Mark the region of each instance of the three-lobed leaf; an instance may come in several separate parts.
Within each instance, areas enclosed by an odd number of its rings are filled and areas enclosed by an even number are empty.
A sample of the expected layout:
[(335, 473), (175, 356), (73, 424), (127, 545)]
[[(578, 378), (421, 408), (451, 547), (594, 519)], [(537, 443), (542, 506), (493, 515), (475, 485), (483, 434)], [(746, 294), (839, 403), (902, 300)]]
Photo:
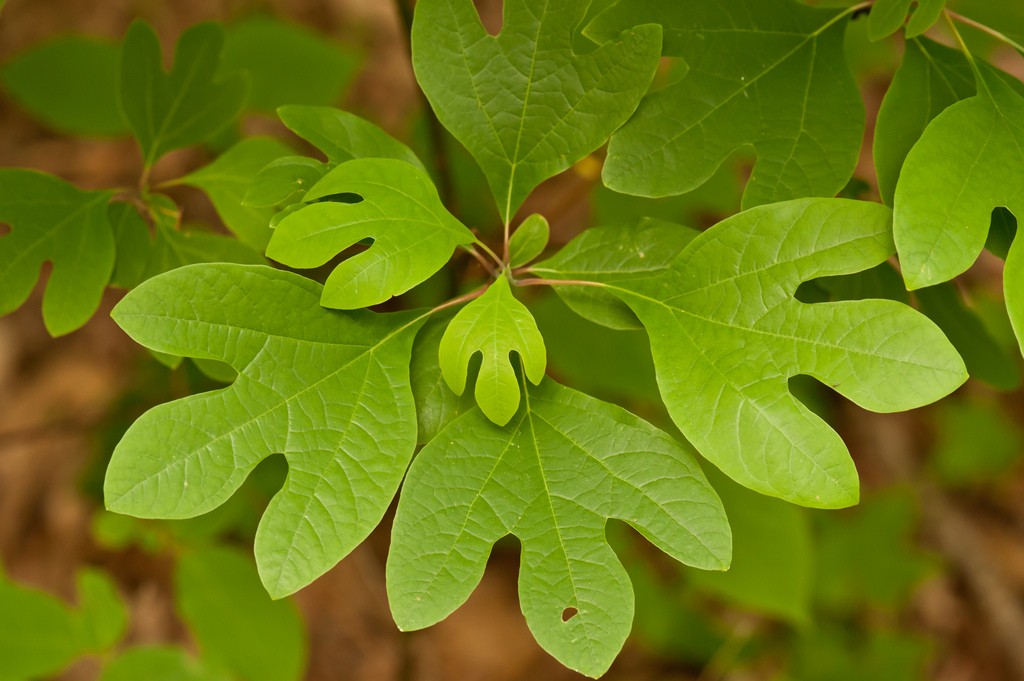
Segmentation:
[(195, 25), (182, 34), (177, 44), (173, 67), (169, 73), (164, 71), (159, 39), (153, 29), (144, 22), (136, 21), (129, 29), (124, 39), (121, 56), (120, 99), (121, 109), (141, 148), (145, 165), (150, 166), (169, 151), (205, 141), (232, 122), (241, 112), (246, 100), (247, 84), (244, 76), (236, 74), (217, 79), (216, 75), (224, 40), (224, 31), (220, 25), (212, 22)]
[[(807, 304), (793, 298), (801, 283), (818, 277), (851, 273), (878, 265), (892, 255), (891, 212), (879, 204), (838, 199), (802, 199), (755, 208), (729, 218), (693, 239), (661, 272), (591, 275), (627, 303), (646, 328), (650, 338), (662, 397), (676, 425), (703, 455), (737, 481), (757, 491), (808, 506), (839, 507), (857, 502), (858, 476), (840, 436), (789, 392), (787, 381), (799, 374), (812, 376), (864, 408), (879, 411), (905, 410), (929, 403), (949, 393), (967, 378), (963, 362), (937, 327), (920, 313), (896, 302), (878, 300)], [(542, 264), (536, 269), (553, 277), (576, 278), (587, 273), (589, 233), (578, 236), (580, 258), (561, 261), (572, 277)]]
[(604, 536), (608, 518), (622, 519), (675, 559), (705, 569), (726, 569), (731, 557), (730, 531), (722, 506), (687, 447), (624, 410), (548, 381), (535, 388), (524, 383), (527, 404), (507, 427), (496, 426), (476, 408), (452, 421), (414, 460), (398, 506), (387, 565), (388, 594), (393, 614), (400, 629), (420, 629), (444, 618), (465, 601), (480, 580), (494, 541), (512, 533), (523, 543), (518, 594), (526, 620), (537, 641), (564, 664), (589, 676), (600, 676), (608, 667), (628, 635), (633, 613), (633, 597), (629, 579)]
[(655, 0), (620, 0), (588, 25), (585, 34), (603, 40), (638, 22), (658, 22), (664, 27), (664, 55), (681, 58), (688, 67), (684, 78), (644, 98), (635, 116), (612, 137), (603, 174), (605, 184), (616, 191), (646, 196), (663, 196), (687, 192), (705, 183), (728, 157), (745, 145), (752, 145), (758, 157), (743, 196), (744, 207), (807, 196), (833, 196), (849, 181), (857, 162), (864, 125), (864, 108), (843, 51), (843, 20), (852, 10), (812, 8), (790, 0), (693, 0), (684, 3)]
[(499, 425), (505, 425), (517, 412), (520, 402), (519, 380), (514, 369), (512, 353), (516, 353), (526, 378), (538, 385), (544, 376), (546, 367), (546, 352), (543, 338), (529, 310), (513, 296), (506, 276), (500, 276), (484, 294), (459, 311), (447, 327), (439, 346), (439, 365), (445, 381), (456, 395), (462, 395), (466, 386), (470, 360), (479, 352), (482, 358), (474, 393), (481, 410), (490, 420)]
[[(277, 224), (266, 252), (269, 257), (292, 267), (310, 268), (322, 265), (363, 239), (373, 239), (371, 247), (339, 263), (325, 282), (322, 304), (332, 308), (355, 309), (381, 303), (420, 284), (444, 266), (458, 246), (471, 244), (476, 240), (473, 234), (443, 207), (432, 182), (423, 170), (405, 161), (382, 158), (362, 158), (343, 163), (325, 175), (305, 196), (306, 205), (291, 213)], [(337, 195), (354, 195), (349, 202), (330, 200)]]
[(108, 509), (141, 517), (182, 518), (200, 515), (224, 503), (260, 461), (274, 453), (284, 454), (290, 468), (286, 483), (267, 508), (256, 535), (255, 552), (263, 584), (274, 598), (292, 593), (325, 572), (365, 538), (379, 522), (399, 484), (416, 445), (416, 413), (409, 385), (409, 356), (418, 321), (413, 313), (375, 314), (368, 311), (344, 313), (320, 307), (321, 286), (297, 275), (260, 266), (218, 264), (189, 266), (155, 277), (129, 293), (113, 311), (114, 320), (136, 341), (152, 350), (178, 356), (212, 359), (231, 364), (239, 376), (228, 388), (185, 398), (152, 409), (137, 420), (115, 449), (105, 479), (105, 499)]
[(412, 32), (413, 64), (419, 84), (441, 122), (469, 150), (486, 175), (503, 219), (508, 222), (529, 193), (542, 181), (566, 169), (598, 147), (632, 114), (655, 74), (661, 47), (660, 27), (630, 23), (599, 48), (584, 55), (575, 55), (572, 44), (575, 31), (586, 15), (589, 0), (507, 0), (501, 33), (489, 36), (471, 0), (423, 0), (417, 3)]
[(0, 315), (10, 313), (25, 302), (39, 278), (43, 263), (51, 263), (52, 268), (42, 303), (43, 320), (50, 334), (56, 336), (66, 334), (82, 326), (96, 310), (114, 266), (115, 244), (112, 229), (107, 216), (107, 205), (113, 191), (83, 191), (52, 175), (21, 169), (0, 169), (0, 225), (8, 224), (10, 232), (0, 239)]

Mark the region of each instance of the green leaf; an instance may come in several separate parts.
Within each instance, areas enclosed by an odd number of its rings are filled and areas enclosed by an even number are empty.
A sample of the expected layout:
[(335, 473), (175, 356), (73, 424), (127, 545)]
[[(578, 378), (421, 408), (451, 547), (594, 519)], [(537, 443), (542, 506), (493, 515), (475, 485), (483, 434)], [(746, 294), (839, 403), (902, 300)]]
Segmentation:
[(636, 22), (656, 22), (664, 25), (664, 55), (682, 58), (689, 67), (683, 79), (646, 97), (633, 119), (612, 137), (603, 174), (604, 184), (617, 191), (645, 196), (662, 196), (687, 192), (705, 183), (725, 159), (745, 145), (752, 145), (758, 157), (743, 197), (743, 207), (807, 196), (834, 196), (849, 180), (857, 163), (864, 125), (864, 108), (847, 64), (843, 49), (844, 19), (852, 10), (816, 9), (788, 0), (692, 0), (686, 3), (655, 0), (621, 0), (587, 27), (586, 34), (601, 40)]
[(493, 543), (511, 532), (523, 542), (518, 594), (528, 624), (539, 644), (568, 667), (595, 677), (606, 671), (630, 631), (634, 597), (625, 571), (606, 541), (605, 526), (607, 518), (623, 519), (676, 560), (705, 569), (726, 569), (730, 559), (730, 533), (722, 507), (689, 451), (676, 441), (626, 411), (548, 381), (528, 390), (526, 406), (507, 427), (496, 427), (477, 408), (455, 420), (422, 450), (412, 465), (398, 506), (387, 565), (388, 594), (394, 618), (402, 630), (424, 628), (446, 617), (469, 597), (482, 575)]
[(44, 262), (52, 263), (52, 269), (42, 303), (43, 321), (52, 336), (64, 335), (82, 326), (96, 310), (114, 265), (115, 244), (107, 213), (107, 203), (112, 195), (111, 191), (85, 192), (52, 175), (21, 169), (0, 169), (0, 225), (9, 224), (10, 233), (0, 238), (0, 315), (7, 314), (21, 306), (33, 290)]
[(502, 32), (491, 37), (484, 28), (471, 0), (422, 0), (417, 3), (412, 32), (413, 63), (418, 82), (441, 122), (472, 154), (486, 174), (503, 220), (508, 222), (529, 193), (544, 180), (564, 170), (604, 143), (610, 134), (630, 117), (653, 78), (659, 59), (661, 36), (660, 27), (630, 23), (608, 38), (608, 43), (585, 55), (573, 54), (572, 39), (590, 3), (586, 0), (507, 0)]
[(164, 71), (159, 39), (151, 27), (142, 21), (136, 21), (131, 25), (124, 39), (121, 62), (120, 99), (121, 109), (142, 150), (145, 165), (149, 167), (169, 151), (205, 141), (235, 120), (244, 106), (247, 90), (246, 78), (238, 74), (220, 79), (215, 79), (224, 39), (223, 27), (213, 22), (195, 25), (182, 34), (177, 44), (173, 68), (169, 73)]
[(124, 632), (126, 617), (125, 611), (110, 580), (100, 573), (85, 570), (77, 576), (81, 603), (77, 610), (73, 610), (60, 600), (46, 593), (14, 584), (0, 574), (0, 649), (0, 657), (3, 661), (0, 673), (4, 679), (20, 679), (50, 677), (61, 671), (76, 658), (87, 653), (98, 653), (111, 646)]
[(33, 47), (15, 57), (0, 70), (0, 79), (11, 97), (36, 117), (55, 130), (81, 135), (116, 135), (128, 131), (117, 104), (118, 69), (120, 46), (109, 42), (80, 36), (65, 36)]
[(269, 223), (274, 211), (243, 204), (243, 198), (260, 171), (270, 163), (291, 153), (291, 148), (273, 139), (264, 137), (250, 137), (237, 143), (208, 165), (189, 174), (175, 182), (199, 188), (207, 194), (226, 227), (242, 241), (257, 250), (264, 251), (271, 237)]
[(382, 158), (402, 160), (424, 170), (423, 164), (408, 146), (397, 140), (372, 123), (353, 114), (329, 107), (303, 106), (285, 106), (278, 109), (278, 115), (287, 128), (322, 151), (333, 165), (359, 158)]
[(1016, 420), (1008, 415), (999, 403), (976, 398), (956, 401), (944, 401), (932, 418), (936, 431), (936, 444), (929, 463), (932, 470), (944, 485), (959, 487), (977, 485), (998, 480), (1007, 474), (1020, 460), (1024, 445), (1024, 435)]
[(866, 632), (849, 632), (832, 623), (804, 630), (793, 647), (793, 657), (790, 673), (786, 678), (792, 681), (862, 681), (867, 678), (876, 681), (905, 681), (924, 678), (931, 646), (928, 640), (920, 636), (898, 631), (889, 631), (873, 626)]
[(868, 18), (868, 32), (871, 40), (876, 41), (886, 37), (900, 29), (913, 7), (913, 11), (907, 23), (905, 34), (907, 38), (914, 38), (924, 33), (938, 20), (947, 0), (878, 0), (871, 6)]
[(234, 238), (196, 230), (186, 231), (178, 229), (180, 210), (167, 196), (150, 195), (150, 213), (155, 216), (152, 222), (152, 231), (134, 205), (123, 203), (109, 204), (108, 215), (113, 228), (117, 245), (117, 258), (110, 285), (131, 289), (159, 274), (190, 264), (217, 262), (226, 262), (244, 264), (265, 264), (265, 260), (249, 247)]
[(539, 214), (532, 214), (525, 219), (516, 229), (511, 236), (509, 244), (510, 262), (510, 267), (515, 268), (523, 266), (533, 260), (541, 254), (547, 246), (549, 237), (549, 225), (545, 217)]
[(1001, 390), (1012, 390), (1021, 383), (1017, 352), (1012, 355), (995, 340), (976, 313), (967, 306), (954, 284), (946, 283), (917, 290), (915, 295), (923, 312), (939, 326), (963, 359), (971, 377), (981, 380)]
[(433, 439), (443, 427), (460, 415), (470, 410), (476, 404), (473, 395), (467, 392), (457, 395), (448, 387), (443, 378), (439, 362), (439, 348), (441, 340), (451, 318), (439, 315), (428, 320), (418, 334), (413, 346), (410, 370), (411, 384), (417, 408), (418, 444), (425, 444)]
[(306, 639), (302, 622), (295, 604), (288, 600), (272, 601), (261, 585), (259, 576), (249, 560), (238, 553), (224, 548), (212, 548), (185, 554), (179, 561), (175, 577), (178, 608), (197, 642), (203, 659), (247, 681), (292, 681), (302, 677), (305, 665)]
[(903, 60), (887, 91), (878, 114), (873, 145), (873, 153), (880, 194), (887, 204), (892, 205), (897, 181), (906, 156), (932, 119), (952, 104), (975, 94), (975, 86), (968, 63), (960, 52), (923, 38), (906, 41)]
[[(430, 179), (424, 171), (404, 161), (380, 158), (367, 158), (345, 162), (324, 176), (305, 196), (306, 201), (324, 200), (309, 204), (290, 214), (278, 223), (267, 250), (267, 256), (291, 267), (310, 268), (322, 265), (362, 239), (373, 238), (373, 245), (368, 249), (341, 262), (327, 279), (321, 304), (337, 309), (358, 309), (383, 302), (423, 282), (447, 263), (456, 247), (475, 242), (474, 235), (444, 208)], [(354, 194), (359, 200), (354, 203), (333, 202), (330, 197), (339, 194)]]
[(138, 681), (142, 679), (149, 681), (230, 681), (230, 677), (221, 672), (210, 669), (202, 662), (191, 657), (182, 648), (153, 646), (132, 648), (124, 652), (105, 667), (99, 681)]
[(810, 624), (811, 591), (815, 560), (811, 531), (806, 511), (792, 505), (743, 489), (712, 468), (707, 473), (709, 481), (720, 496), (728, 517), (733, 536), (733, 559), (728, 572), (687, 571), (686, 578), (698, 592), (709, 594), (746, 609), (772, 616), (798, 626)]
[(248, 101), (249, 108), (272, 114), (281, 105), (328, 105), (336, 102), (352, 81), (360, 61), (358, 56), (345, 45), (326, 40), (318, 34), (300, 26), (268, 17), (257, 16), (248, 18), (227, 27), (219, 73), (222, 77), (242, 70), (248, 74), (251, 86)]
[[(550, 258), (530, 269), (536, 273), (571, 279), (637, 277), (662, 272), (699, 233), (694, 229), (659, 220), (645, 218), (634, 224), (608, 226), (589, 229)], [(617, 297), (599, 288), (586, 286), (559, 286), (554, 289), (567, 305), (581, 316), (601, 325), (618, 330), (634, 330), (642, 328), (634, 313)]]
[(918, 522), (915, 494), (909, 489), (892, 489), (865, 499), (858, 508), (839, 514), (820, 514), (816, 516), (818, 531), (818, 548), (815, 590), (817, 603), (834, 611), (854, 613), (870, 605), (896, 611), (906, 604), (913, 588), (936, 569), (936, 561), (913, 544)]
[[(993, 211), (997, 207), (1004, 207), (1016, 216), (1024, 215), (1024, 130), (1018, 122), (1024, 117), (1024, 98), (1002, 79), (983, 70), (977, 74), (980, 94), (951, 106), (933, 120), (907, 157), (895, 194), (894, 233), (905, 280), (909, 289), (916, 289), (946, 281), (965, 271), (975, 260), (984, 246)], [(1008, 252), (1003, 276), (1007, 308), (1018, 339), (1024, 338), (1024, 302), (1017, 296), (1024, 288), (1023, 248), (1016, 239)]]
[(470, 359), (479, 352), (482, 359), (474, 393), (481, 410), (489, 419), (499, 425), (505, 425), (517, 412), (520, 402), (519, 382), (513, 365), (512, 352), (517, 354), (526, 377), (534, 384), (539, 384), (544, 376), (546, 365), (544, 341), (529, 310), (513, 296), (508, 279), (501, 275), (484, 294), (464, 307), (449, 324), (439, 345), (439, 363), (444, 380), (455, 394), (462, 395), (466, 386)]
[(300, 156), (284, 156), (271, 162), (261, 169), (247, 190), (242, 202), (244, 206), (263, 207), (270, 207), (290, 204), (301, 199), (309, 188), (315, 185), (329, 169), (329, 165), (316, 160)]
[(182, 399), (151, 409), (133, 424), (115, 450), (106, 474), (105, 499), (108, 509), (141, 517), (184, 518), (206, 513), (225, 502), (262, 459), (281, 452), (290, 464), (287, 481), (265, 512), (256, 537), (255, 552), (263, 583), (274, 598), (288, 595), (325, 572), (363, 540), (378, 523), (393, 496), (415, 447), (415, 409), (409, 385), (409, 356), (417, 320), (408, 313), (382, 315), (369, 312), (343, 313), (320, 308), (321, 286), (299, 276), (265, 267), (221, 264), (188, 266), (153, 278), (128, 294), (111, 315), (142, 346), (173, 355), (214, 359), (228, 363), (240, 374), (231, 387)]
[[(598, 255), (595, 279), (605, 282), (641, 319), (650, 338), (662, 397), (676, 425), (704, 456), (738, 482), (760, 492), (808, 506), (837, 507), (854, 504), (858, 496), (857, 472), (839, 435), (790, 393), (786, 381), (799, 374), (812, 376), (868, 410), (888, 412), (915, 408), (946, 395), (967, 379), (963, 363), (939, 329), (920, 313), (893, 301), (875, 300), (804, 304), (793, 297), (801, 282), (821, 277), (852, 273), (881, 264), (892, 254), (889, 209), (877, 204), (839, 199), (804, 199), (755, 208), (727, 219), (693, 239), (659, 272), (603, 274)], [(582, 247), (580, 257), (561, 261), (566, 272), (548, 272), (548, 277), (585, 278), (592, 259)]]

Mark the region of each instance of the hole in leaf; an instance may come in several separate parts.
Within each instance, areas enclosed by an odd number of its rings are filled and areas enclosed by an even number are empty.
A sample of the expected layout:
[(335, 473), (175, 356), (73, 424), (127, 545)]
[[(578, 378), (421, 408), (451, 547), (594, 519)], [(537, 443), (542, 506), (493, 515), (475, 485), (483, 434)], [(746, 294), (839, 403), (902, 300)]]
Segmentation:
[(567, 622), (577, 615), (579, 612), (577, 608), (571, 606), (567, 607), (562, 611), (561, 618), (563, 622)]
[(497, 36), (500, 32), (503, 25), (504, 11), (504, 4), (503, 0), (475, 0), (475, 4), (483, 26), (488, 33), (493, 36)]
[(356, 204), (361, 203), (364, 199), (363, 197), (357, 194), (348, 192), (339, 193), (326, 195), (315, 200), (314, 202), (331, 202), (349, 204)]

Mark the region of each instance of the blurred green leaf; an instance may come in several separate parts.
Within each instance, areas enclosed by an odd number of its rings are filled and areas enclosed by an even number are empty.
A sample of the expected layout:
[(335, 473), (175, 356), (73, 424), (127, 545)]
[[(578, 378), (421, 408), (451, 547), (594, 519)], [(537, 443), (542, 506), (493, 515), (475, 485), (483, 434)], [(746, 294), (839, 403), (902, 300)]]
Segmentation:
[(927, 640), (912, 634), (882, 630), (869, 630), (860, 637), (854, 637), (833, 626), (805, 630), (796, 643), (788, 681), (924, 681), (925, 668), (931, 647)]
[(1017, 422), (1008, 415), (997, 402), (977, 399), (945, 401), (939, 405), (933, 419), (937, 433), (935, 446), (930, 463), (931, 469), (943, 484), (954, 486), (969, 486), (993, 481), (1004, 475), (1019, 462), (1024, 451), (1024, 434)]
[(815, 515), (818, 562), (815, 583), (815, 599), (817, 604), (832, 611), (854, 613), (869, 605), (894, 610), (903, 606), (916, 586), (937, 568), (935, 559), (916, 546), (914, 540), (918, 519), (917, 500), (908, 489), (897, 488), (865, 498), (859, 507), (841, 512)]
[[(432, 440), (448, 423), (475, 406), (476, 402), (472, 393), (464, 391), (461, 395), (456, 395), (444, 380), (439, 363), (439, 348), (442, 337), (452, 317), (438, 315), (427, 322), (418, 334), (413, 349), (410, 371), (412, 390), (416, 401), (418, 430), (418, 442), (423, 445)], [(470, 370), (469, 379), (475, 380), (475, 373)]]
[(128, 649), (106, 665), (98, 681), (231, 681), (231, 677), (221, 672), (210, 669), (201, 661), (193, 658), (180, 648), (170, 647), (138, 647)]
[(307, 654), (305, 630), (297, 609), (291, 600), (270, 600), (250, 559), (226, 548), (209, 548), (184, 554), (179, 560), (175, 580), (178, 607), (197, 642), (203, 659), (212, 666), (217, 666), (246, 681), (294, 681), (303, 676)]
[(121, 46), (106, 41), (80, 36), (66, 36), (42, 43), (16, 56), (0, 69), (0, 79), (12, 98), (45, 124), (57, 130), (74, 134), (104, 136), (126, 133), (128, 129), (118, 106), (118, 68)]
[(35, 286), (45, 262), (53, 263), (43, 300), (42, 313), (47, 330), (54, 336), (66, 334), (82, 326), (96, 310), (114, 267), (115, 255), (115, 240), (107, 214), (107, 205), (113, 191), (84, 192), (55, 176), (29, 170), (0, 168), (0, 224), (10, 224), (10, 233), (0, 237), (0, 315), (8, 314), (22, 305)]
[(243, 198), (262, 169), (273, 161), (293, 152), (289, 147), (273, 139), (264, 137), (249, 137), (237, 143), (208, 165), (189, 174), (175, 182), (199, 188), (207, 194), (227, 228), (244, 243), (261, 252), (265, 249), (271, 237), (270, 222), (274, 210), (243, 204)]
[(218, 24), (210, 22), (192, 26), (181, 35), (176, 48), (173, 68), (169, 73), (164, 71), (160, 42), (154, 30), (143, 21), (136, 21), (130, 27), (123, 42), (120, 72), (120, 99), (121, 109), (141, 148), (146, 168), (151, 166), (168, 151), (202, 142), (227, 126), (238, 117), (244, 105), (248, 88), (245, 77), (237, 74), (216, 79), (224, 39), (223, 28)]
[(716, 596), (738, 606), (767, 614), (800, 625), (809, 623), (814, 563), (813, 545), (806, 511), (790, 504), (758, 494), (739, 486), (712, 467), (705, 467), (708, 479), (722, 500), (733, 534), (733, 562), (728, 572), (687, 571), (687, 580), (700, 592)]
[(317, 33), (300, 26), (270, 17), (254, 16), (229, 25), (226, 30), (223, 55), (220, 63), (219, 76), (224, 78), (235, 72), (247, 72), (250, 83), (248, 107), (272, 114), (281, 105), (328, 105), (336, 103), (353, 80), (361, 59), (349, 46), (327, 40)]

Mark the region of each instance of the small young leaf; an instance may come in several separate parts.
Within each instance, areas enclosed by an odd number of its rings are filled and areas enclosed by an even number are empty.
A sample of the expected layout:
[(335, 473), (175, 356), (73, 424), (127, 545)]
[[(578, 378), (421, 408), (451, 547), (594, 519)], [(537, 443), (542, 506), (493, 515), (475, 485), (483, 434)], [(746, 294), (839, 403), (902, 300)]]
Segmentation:
[(705, 569), (726, 569), (730, 560), (730, 532), (722, 506), (687, 448), (624, 410), (548, 381), (527, 390), (526, 407), (507, 427), (497, 427), (476, 408), (455, 420), (421, 451), (412, 466), (398, 506), (387, 564), (388, 595), (395, 620), (403, 630), (423, 628), (443, 619), (465, 601), (480, 580), (493, 543), (511, 532), (523, 543), (518, 593), (527, 622), (540, 645), (569, 667), (596, 678), (607, 669), (629, 633), (633, 612), (633, 596), (628, 577), (604, 537), (607, 518), (623, 519), (676, 560)]
[[(1018, 122), (1024, 118), (1024, 98), (1001, 78), (982, 69), (978, 74), (980, 94), (951, 106), (931, 122), (907, 157), (895, 194), (894, 234), (906, 283), (912, 290), (946, 281), (965, 271), (975, 260), (984, 246), (995, 207), (1004, 207), (1016, 216), (1024, 216), (1024, 131)], [(1024, 339), (1024, 300), (1019, 295), (1024, 289), (1024, 247), (1015, 239), (1009, 250), (1004, 271), (1004, 289), (1007, 308), (1018, 339)]]
[[(404, 161), (379, 158), (349, 160), (332, 170), (305, 195), (306, 202), (328, 199), (306, 205), (278, 222), (267, 250), (267, 256), (291, 267), (310, 268), (322, 265), (362, 239), (370, 238), (374, 241), (370, 248), (341, 262), (327, 279), (321, 304), (338, 309), (355, 309), (381, 303), (420, 284), (444, 266), (458, 246), (473, 243), (475, 236), (444, 208), (430, 179), (424, 171)], [(354, 194), (360, 199), (354, 203), (332, 201), (328, 198), (338, 194)]]
[(546, 353), (543, 339), (529, 310), (513, 296), (507, 278), (501, 275), (483, 295), (463, 308), (449, 324), (439, 345), (439, 363), (444, 380), (455, 394), (462, 395), (465, 390), (470, 359), (477, 353), (481, 353), (482, 359), (474, 393), (481, 411), (496, 424), (504, 425), (515, 415), (520, 403), (519, 381), (513, 366), (512, 351), (518, 354), (525, 376), (536, 385), (543, 379), (546, 367)]
[(338, 562), (376, 526), (394, 495), (416, 444), (416, 415), (409, 383), (409, 356), (418, 321), (412, 312), (382, 315), (369, 312), (343, 313), (320, 307), (321, 286), (294, 274), (257, 265), (192, 265), (155, 277), (128, 294), (111, 315), (139, 344), (171, 355), (215, 359), (230, 364), (240, 375), (230, 387), (157, 406), (138, 419), (116, 447), (107, 471), (104, 492), (108, 509), (141, 517), (182, 518), (203, 514), (225, 502), (262, 459), (282, 452), (290, 465), (287, 481), (266, 510), (256, 535), (255, 551), (261, 577), (272, 597), (286, 596), (307, 584)]
[(244, 76), (236, 74), (219, 80), (215, 78), (223, 44), (223, 28), (215, 23), (198, 24), (185, 31), (178, 40), (173, 67), (169, 74), (163, 70), (160, 42), (154, 30), (143, 21), (136, 21), (129, 29), (123, 44), (121, 62), (121, 109), (142, 150), (145, 165), (149, 167), (168, 151), (205, 141), (232, 122), (240, 114), (246, 100), (247, 84)]
[(238, 678), (248, 681), (294, 681), (302, 676), (305, 664), (306, 639), (301, 618), (294, 603), (289, 600), (272, 601), (261, 585), (259, 577), (250, 560), (235, 551), (223, 548), (211, 548), (183, 555), (178, 563), (175, 578), (178, 609), (197, 642), (203, 659), (231, 672)]
[(525, 265), (540, 255), (546, 247), (549, 239), (549, 224), (543, 216), (538, 214), (532, 214), (520, 224), (512, 235), (509, 243), (510, 259), (510, 267), (515, 268)]
[[(542, 274), (551, 274), (560, 278), (583, 278), (629, 276), (637, 276), (663, 271), (700, 232), (694, 229), (658, 220), (645, 218), (634, 224), (610, 226), (588, 229), (553, 256), (533, 267), (531, 271)], [(601, 325), (618, 330), (635, 330), (643, 328), (635, 314), (616, 296), (599, 288), (586, 286), (559, 286), (554, 289), (568, 306), (581, 316)]]
[(612, 136), (603, 173), (604, 184), (617, 191), (645, 196), (663, 196), (691, 191), (707, 181), (723, 161), (743, 145), (753, 145), (758, 157), (743, 197), (743, 207), (808, 196), (834, 196), (851, 177), (857, 162), (864, 126), (864, 108), (843, 51), (844, 19), (851, 10), (814, 8), (789, 0), (691, 0), (685, 3), (656, 0), (620, 0), (585, 29), (588, 36), (605, 39), (638, 22), (657, 22), (664, 26), (664, 55), (682, 58), (690, 68), (681, 80), (647, 96), (630, 122)]
[(127, 612), (124, 604), (118, 594), (116, 586), (106, 574), (88, 568), (80, 572), (77, 579), (77, 585), (79, 604), (76, 614), (77, 627), (82, 648), (89, 651), (101, 651), (112, 647), (123, 635), (127, 627)]
[(138, 681), (142, 679), (149, 681), (231, 681), (231, 677), (222, 671), (208, 668), (204, 663), (191, 657), (181, 648), (152, 646), (131, 648), (121, 654), (105, 667), (98, 681)]
[(417, 3), (412, 32), (413, 63), (418, 82), (441, 122), (472, 154), (486, 174), (503, 220), (509, 221), (522, 202), (540, 182), (564, 170), (604, 143), (610, 134), (630, 117), (653, 79), (660, 55), (661, 33), (659, 26), (629, 23), (609, 37), (607, 43), (585, 55), (573, 54), (573, 35), (586, 13), (589, 0), (506, 0), (503, 28), (497, 38), (486, 33), (471, 0), (422, 0)]
[(871, 40), (875, 41), (885, 38), (900, 29), (913, 5), (913, 11), (907, 24), (905, 34), (908, 39), (917, 37), (929, 29), (939, 18), (947, 0), (878, 0), (871, 6), (868, 18), (868, 33)]
[(107, 216), (107, 204), (113, 193), (108, 191), (92, 192), (82, 191), (58, 178), (47, 174), (21, 169), (0, 169), (0, 224), (10, 225), (10, 233), (0, 237), (0, 315), (10, 313), (24, 303), (35, 285), (44, 262), (52, 262), (52, 270), (43, 300), (42, 313), (47, 330), (54, 336), (66, 334), (82, 326), (96, 310), (114, 266), (115, 244), (111, 226)]
[[(890, 210), (877, 204), (839, 199), (804, 199), (754, 208), (724, 221), (693, 239), (660, 273), (591, 275), (623, 299), (641, 319), (650, 337), (663, 400), (677, 426), (697, 450), (736, 481), (762, 493), (813, 507), (836, 507), (854, 504), (858, 495), (857, 472), (839, 435), (790, 393), (786, 381), (798, 374), (813, 376), (861, 406), (878, 412), (915, 408), (944, 396), (967, 379), (963, 362), (938, 328), (920, 313), (893, 301), (876, 300), (805, 304), (793, 298), (801, 282), (828, 275), (847, 274), (875, 266), (891, 256)], [(586, 278), (586, 261), (565, 260), (566, 273), (548, 272), (549, 277)]]
[(273, 139), (264, 137), (249, 137), (237, 143), (208, 165), (193, 172), (176, 182), (199, 188), (207, 194), (227, 228), (241, 240), (253, 248), (262, 252), (266, 247), (271, 235), (269, 224), (274, 211), (243, 204), (243, 198), (260, 171), (270, 163), (291, 153), (291, 148)]
[(266, 264), (265, 260), (256, 252), (234, 238), (200, 231), (183, 231), (178, 229), (179, 209), (169, 198), (159, 195), (149, 195), (152, 212), (162, 218), (153, 220), (152, 232), (134, 205), (118, 202), (109, 205), (108, 212), (117, 243), (117, 261), (109, 284), (128, 289), (134, 288), (146, 280), (173, 269), (191, 264), (217, 262), (226, 262), (244, 264)]
[(326, 40), (319, 34), (294, 24), (267, 17), (255, 16), (227, 26), (219, 73), (224, 76), (244, 70), (250, 78), (248, 108), (270, 113), (283, 105), (330, 105), (337, 101), (352, 80), (359, 62), (358, 56), (344, 45)]
[(16, 57), (0, 70), (0, 78), (11, 97), (43, 122), (57, 130), (82, 135), (116, 135), (128, 131), (117, 104), (118, 69), (120, 46), (108, 42), (79, 36), (66, 36), (34, 47)]

